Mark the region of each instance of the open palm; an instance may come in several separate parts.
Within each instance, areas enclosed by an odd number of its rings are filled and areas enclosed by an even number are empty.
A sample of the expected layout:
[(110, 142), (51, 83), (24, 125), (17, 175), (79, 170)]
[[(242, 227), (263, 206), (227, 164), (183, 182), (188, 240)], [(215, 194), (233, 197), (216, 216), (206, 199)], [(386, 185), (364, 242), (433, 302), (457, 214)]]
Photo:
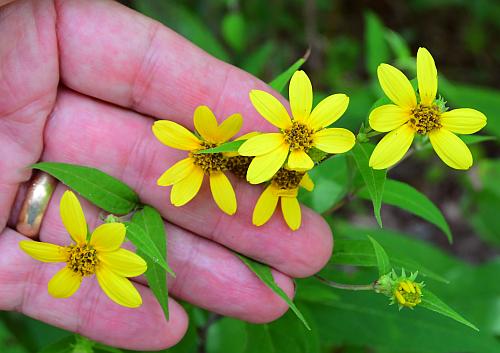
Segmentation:
[[(185, 334), (188, 316), (175, 300), (170, 300), (170, 320), (166, 322), (160, 308), (141, 277), (136, 285), (143, 297), (144, 305), (138, 309), (128, 309), (117, 305), (107, 298), (93, 281), (85, 281), (78, 293), (68, 299), (54, 299), (47, 292), (47, 283), (60, 265), (39, 264), (21, 251), (17, 242), (27, 239), (12, 228), (16, 207), (16, 195), (30, 175), (29, 165), (40, 160), (72, 163), (96, 167), (122, 180), (134, 188), (144, 202), (161, 210), (169, 236), (169, 263), (178, 276), (168, 281), (172, 296), (218, 313), (254, 322), (269, 322), (286, 312), (287, 305), (255, 277), (233, 253), (231, 249), (273, 266), (275, 281), (292, 297), (294, 290), (292, 278), (312, 275), (324, 265), (331, 254), (332, 238), (329, 228), (321, 217), (304, 207), (302, 228), (292, 233), (279, 215), (259, 229), (251, 224), (252, 211), (261, 189), (233, 179), (238, 202), (238, 212), (232, 218), (221, 212), (213, 201), (208, 186), (204, 185), (196, 198), (186, 206), (178, 208), (170, 206), (167, 189), (156, 186), (156, 180), (165, 169), (184, 157), (183, 153), (163, 146), (150, 132), (154, 119), (170, 119), (192, 129), (192, 115), (197, 105), (207, 104), (221, 119), (238, 112), (245, 118), (241, 133), (269, 128), (253, 109), (248, 98), (250, 89), (270, 90), (265, 84), (245, 72), (215, 59), (167, 28), (117, 3), (90, 1), (20, 0), (0, 8), (0, 237), (0, 309), (17, 311), (108, 344), (133, 349), (158, 349), (173, 345)], [(65, 187), (58, 184), (44, 219), (39, 238), (46, 243), (66, 244), (69, 238), (59, 217), (58, 204)], [(97, 225), (99, 210), (83, 200), (84, 209), (91, 230)]]

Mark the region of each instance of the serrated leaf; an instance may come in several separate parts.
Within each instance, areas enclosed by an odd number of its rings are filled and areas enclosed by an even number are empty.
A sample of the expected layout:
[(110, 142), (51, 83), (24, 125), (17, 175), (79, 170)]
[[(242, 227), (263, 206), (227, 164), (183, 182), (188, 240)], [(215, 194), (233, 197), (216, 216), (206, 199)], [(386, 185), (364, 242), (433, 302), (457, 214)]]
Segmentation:
[(71, 164), (50, 162), (40, 162), (31, 167), (35, 169), (41, 170), (53, 176), (60, 181), (100, 208), (110, 213), (121, 215), (131, 212), (139, 203), (139, 197), (129, 186), (117, 179), (97, 169), (89, 167)]
[(279, 286), (275, 282), (270, 269), (267, 265), (263, 264), (244, 256), (240, 254), (237, 254), (238, 256), (253, 273), (267, 286), (275, 293), (281, 297), (289, 306), (294, 313), (302, 322), (306, 328), (310, 330), (310, 327), (306, 320), (302, 314), (293, 302)]
[(376, 170), (369, 167), (369, 158), (374, 148), (373, 144), (356, 142), (356, 143), (350, 153), (354, 158), (355, 162), (367, 188), (373, 204), (374, 214), (378, 224), (382, 228), (382, 222), (380, 213), (384, 188), (386, 178), (387, 170)]
[[(394, 180), (387, 179), (385, 183), (382, 199), (383, 203), (389, 204), (398, 207), (418, 216), (435, 225), (447, 236), (449, 242), (452, 243), (452, 235), (450, 229), (446, 220), (441, 212), (434, 203), (423, 194), (408, 184)], [(366, 189), (359, 191), (358, 195), (365, 199), (370, 199), (370, 196)]]
[(382, 276), (390, 272), (391, 270), (391, 266), (389, 258), (383, 247), (378, 243), (375, 239), (368, 235), (368, 238), (372, 244), (374, 252), (376, 257), (377, 265), (379, 271), (379, 275)]
[(132, 218), (131, 222), (141, 226), (147, 235), (155, 244), (164, 258), (167, 265), (167, 271), (157, 263), (152, 261), (150, 257), (142, 250), (137, 251), (138, 254), (146, 258), (148, 264), (148, 268), (145, 274), (148, 284), (159, 303), (167, 320), (169, 319), (168, 300), (167, 272), (175, 277), (174, 273), (168, 265), (167, 254), (167, 236), (162, 218), (156, 209), (146, 205), (142, 210), (136, 212)]
[(291, 78), (296, 71), (300, 69), (300, 68), (307, 60), (310, 53), (308, 50), (303, 57), (299, 59), (293, 64), (285, 71), (272, 80), (269, 84), (272, 88), (281, 93), (285, 87), (287, 83)]
[(134, 245), (137, 249), (153, 262), (157, 264), (167, 271), (171, 271), (165, 259), (166, 255), (161, 252), (156, 245), (143, 228), (143, 227), (133, 222), (126, 222), (127, 231), (126, 236)]
[(216, 147), (211, 148), (197, 151), (198, 154), (220, 153), (227, 152), (237, 152), (239, 148), (246, 140), (235, 140), (237, 141), (232, 141), (224, 143)]
[(426, 288), (422, 288), (422, 301), (419, 306), (438, 313), (453, 319), (477, 331), (480, 331), (475, 325), (471, 323), (451, 308)]

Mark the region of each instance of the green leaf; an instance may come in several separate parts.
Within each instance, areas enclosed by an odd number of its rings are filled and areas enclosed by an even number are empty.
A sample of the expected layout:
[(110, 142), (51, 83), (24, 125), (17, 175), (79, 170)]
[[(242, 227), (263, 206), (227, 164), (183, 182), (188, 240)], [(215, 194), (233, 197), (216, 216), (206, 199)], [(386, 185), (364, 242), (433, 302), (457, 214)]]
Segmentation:
[(239, 148), (246, 140), (239, 140), (235, 141), (232, 141), (224, 143), (216, 147), (211, 148), (197, 151), (198, 154), (220, 153), (225, 152), (237, 152)]
[(222, 34), (225, 40), (232, 48), (238, 52), (241, 52), (245, 49), (247, 41), (247, 30), (245, 20), (242, 15), (242, 14), (238, 12), (234, 12), (227, 15), (223, 18), (222, 23)]
[[(247, 338), (244, 353), (277, 353), (281, 352), (292, 353), (321, 353), (317, 327), (314, 324), (313, 318), (309, 316), (314, 330), (308, 331), (294, 318), (292, 313), (289, 312), (279, 319), (269, 324), (246, 324)], [(217, 352), (230, 352), (220, 350)]]
[(385, 182), (386, 178), (387, 170), (376, 170), (371, 168), (368, 163), (371, 154), (374, 148), (374, 145), (367, 143), (361, 143), (357, 142), (350, 152), (354, 158), (355, 162), (367, 188), (373, 204), (374, 214), (379, 226), (382, 227), (382, 222), (380, 213)]
[(255, 76), (259, 76), (265, 68), (271, 57), (272, 54), (276, 52), (277, 48), (276, 43), (270, 40), (262, 45), (247, 56), (242, 61), (239, 66), (246, 71), (254, 75)]
[(498, 138), (494, 136), (474, 135), (459, 135), (463, 142), (469, 145), (475, 144), (488, 141), (498, 141)]
[(477, 331), (480, 331), (477, 327), (468, 321), (455, 311), (446, 304), (435, 295), (427, 289), (425, 287), (422, 291), (422, 301), (419, 306), (438, 313), (453, 319)]
[(377, 265), (379, 271), (379, 275), (382, 276), (389, 273), (391, 270), (391, 264), (388, 256), (384, 249), (375, 239), (368, 235), (369, 240), (372, 244), (375, 255), (376, 255)]
[(135, 213), (131, 221), (141, 227), (156, 246), (167, 264), (167, 270), (154, 261), (142, 250), (137, 251), (138, 255), (146, 258), (148, 264), (148, 268), (145, 274), (148, 284), (163, 310), (166, 319), (169, 320), (168, 301), (167, 272), (175, 277), (174, 273), (168, 265), (167, 254), (167, 237), (162, 217), (156, 209), (146, 205), (143, 209)]
[[(442, 213), (427, 196), (426, 196), (408, 184), (394, 180), (388, 179), (385, 184), (382, 200), (384, 203), (396, 206), (422, 218), (427, 221), (435, 225), (444, 232), (447, 237), (449, 242), (452, 243), (452, 235), (449, 227)], [(365, 199), (369, 199), (371, 195), (364, 189), (359, 192), (359, 196)]]
[(272, 88), (279, 92), (282, 92), (286, 85), (293, 75), (307, 60), (311, 51), (308, 50), (303, 57), (299, 59), (291, 66), (285, 71), (272, 80), (269, 84)]
[(42, 350), (38, 351), (38, 353), (69, 353), (73, 352), (73, 346), (75, 345), (76, 341), (76, 337), (75, 335), (71, 335), (63, 338), (49, 345), (44, 347)]
[(166, 254), (161, 252), (154, 242), (143, 227), (138, 224), (134, 222), (126, 222), (127, 231), (126, 235), (129, 240), (135, 245), (138, 251), (145, 255), (149, 259), (153, 262), (157, 264), (167, 271), (171, 271), (166, 261)]
[(306, 320), (302, 314), (293, 302), (279, 286), (275, 282), (270, 269), (267, 265), (263, 264), (244, 256), (240, 254), (237, 254), (239, 257), (252, 272), (267, 286), (283, 299), (289, 306), (298, 318), (302, 321), (306, 328), (310, 330), (310, 327)]
[[(369, 241), (362, 239), (347, 239), (339, 235), (335, 240), (335, 245), (334, 252), (330, 260), (330, 264), (339, 265), (347, 265), (373, 267), (377, 267), (378, 263), (377, 258), (373, 250), (373, 246)], [(443, 283), (450, 283), (447, 279), (423, 265), (414, 261), (411, 257), (404, 256), (398, 252), (398, 256), (392, 256), (394, 252), (386, 251), (392, 264), (398, 268), (408, 270), (414, 272), (418, 271), (421, 276), (427, 277)], [(383, 247), (387, 250), (386, 246)]]
[(129, 186), (117, 179), (97, 169), (78, 165), (61, 163), (47, 162), (41, 162), (32, 166), (32, 168), (41, 170), (53, 176), (60, 181), (100, 208), (110, 213), (117, 214), (126, 214), (132, 211), (139, 203), (139, 197)]
[(411, 58), (411, 50), (406, 42), (400, 34), (389, 29), (385, 29), (385, 38), (388, 42), (389, 46), (399, 62)]
[(367, 12), (365, 15), (366, 60), (366, 68), (372, 77), (376, 77), (377, 68), (380, 64), (389, 61), (389, 53), (385, 37), (385, 28), (377, 15), (371, 12)]
[(348, 171), (346, 159), (346, 155), (335, 155), (316, 166), (308, 172), (316, 187), (310, 193), (302, 188), (299, 192), (299, 200), (319, 213), (323, 213), (329, 210), (343, 198), (347, 194), (349, 186)]
[(500, 91), (488, 88), (478, 87), (452, 82), (440, 76), (439, 81), (439, 90), (448, 102), (454, 108), (471, 108), (479, 110), (487, 116), (488, 122), (484, 129), (495, 136), (500, 137), (500, 119), (496, 119), (498, 112), (498, 103), (500, 100)]

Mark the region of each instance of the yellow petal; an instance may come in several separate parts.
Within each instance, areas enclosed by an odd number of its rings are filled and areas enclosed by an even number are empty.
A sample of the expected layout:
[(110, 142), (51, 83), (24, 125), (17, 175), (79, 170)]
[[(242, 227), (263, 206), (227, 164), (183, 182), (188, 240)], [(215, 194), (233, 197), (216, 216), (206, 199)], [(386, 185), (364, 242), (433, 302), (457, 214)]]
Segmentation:
[(433, 58), (429, 52), (426, 48), (420, 47), (417, 53), (417, 76), (419, 91), (421, 102), (425, 105), (431, 105), (434, 100), (436, 96), (438, 84), (438, 78), (436, 66)]
[(98, 257), (102, 264), (104, 266), (111, 270), (116, 274), (123, 277), (135, 277), (140, 275), (144, 273), (147, 269), (147, 265), (144, 259), (138, 255), (131, 251), (121, 248), (117, 250), (110, 252), (99, 253)]
[(314, 141), (313, 146), (325, 152), (330, 153), (343, 153), (348, 151), (354, 146), (355, 142), (355, 138), (354, 134), (350, 131), (346, 129), (340, 128), (327, 128), (319, 131), (314, 134)]
[(301, 223), (301, 211), (299, 203), (296, 197), (281, 197), (281, 208), (283, 216), (289, 228), (295, 231), (300, 227)]
[(237, 209), (237, 205), (236, 196), (233, 188), (229, 180), (223, 172), (212, 172), (210, 175), (210, 186), (211, 190), (214, 200), (219, 207), (222, 211), (229, 215), (233, 215)]
[(201, 148), (200, 141), (195, 135), (188, 130), (182, 126), (172, 121), (165, 120), (156, 121), (153, 125), (152, 130), (157, 139), (164, 144), (170, 147), (182, 150), (188, 150), (188, 151), (200, 149)]
[(196, 166), (188, 176), (177, 183), (173, 185), (171, 192), (170, 198), (171, 202), (174, 206), (183, 206), (194, 198), (198, 192), (201, 186), (203, 179), (204, 174), (202, 169)]
[(312, 191), (314, 188), (314, 183), (310, 177), (308, 173), (306, 173), (302, 178), (299, 184), (302, 187), (308, 191)]
[(476, 132), (483, 128), (486, 124), (487, 120), (486, 116), (482, 113), (476, 110), (467, 108), (463, 108), (461, 109), (457, 109), (446, 112), (441, 115), (440, 122), (444, 128), (455, 133), (462, 134), (471, 134)]
[(218, 133), (218, 124), (215, 116), (209, 107), (203, 105), (197, 107), (194, 113), (194, 125), (196, 130), (202, 137), (205, 140), (212, 143), (219, 142)]
[(77, 243), (81, 244), (86, 242), (87, 232), (87, 226), (83, 211), (81, 206), (77, 198), (73, 192), (68, 190), (63, 195), (60, 202), (60, 214), (63, 224), (73, 240)]
[(387, 97), (394, 103), (405, 109), (411, 109), (416, 107), (416, 96), (413, 88), (410, 82), (402, 72), (393, 66), (386, 64), (382, 64), (378, 66), (377, 72), (380, 84)]
[(195, 167), (194, 163), (194, 159), (189, 157), (180, 161), (176, 163), (161, 175), (157, 182), (158, 186), (168, 186), (177, 183), (188, 176), (192, 172)]
[(109, 298), (118, 304), (125, 307), (134, 308), (138, 307), (142, 305), (142, 299), (139, 293), (129, 280), (116, 274), (104, 266), (102, 266), (97, 269), (96, 275), (99, 285)]
[(66, 252), (64, 248), (60, 246), (48, 243), (39, 242), (31, 241), (20, 241), (19, 245), (21, 249), (33, 258), (39, 261), (46, 262), (65, 262), (67, 258)]
[(117, 250), (121, 245), (125, 239), (126, 229), (125, 224), (116, 222), (114, 223), (106, 223), (99, 226), (93, 231), (90, 241), (90, 245), (91, 245), (99, 252), (108, 252)]
[(295, 72), (292, 77), (290, 82), (289, 89), (289, 97), (290, 105), (293, 117), (295, 121), (302, 121), (306, 120), (309, 116), (312, 107), (313, 95), (312, 86), (310, 81), (308, 77), (304, 71), (300, 70)]
[(462, 170), (468, 169), (472, 166), (473, 162), (472, 154), (464, 142), (458, 137), (444, 128), (436, 129), (429, 133), (429, 139), (434, 149), (443, 162), (452, 168)]
[(307, 155), (307, 153), (302, 150), (291, 150), (288, 159), (288, 167), (293, 170), (298, 171), (304, 171), (312, 169), (314, 167), (314, 163), (311, 158)]
[(266, 223), (270, 219), (274, 212), (276, 208), (279, 198), (274, 189), (276, 188), (272, 185), (269, 185), (260, 196), (258, 200), (254, 209), (253, 214), (252, 221), (255, 226), (260, 226)]
[(283, 144), (277, 148), (269, 153), (259, 156), (255, 157), (250, 164), (247, 173), (247, 180), (252, 184), (258, 184), (266, 181), (272, 178), (277, 171), (282, 167), (287, 157), (289, 151), (289, 147), (287, 144)]
[(291, 126), (291, 120), (285, 108), (280, 101), (270, 94), (264, 91), (256, 90), (252, 90), (249, 95), (251, 101), (255, 109), (269, 122), (273, 125), (281, 129), (285, 129)]
[(284, 137), (282, 133), (265, 133), (250, 138), (241, 145), (238, 150), (238, 153), (243, 156), (257, 156), (269, 153), (277, 148), (285, 142)]
[(405, 123), (409, 120), (411, 115), (410, 111), (402, 108), (397, 105), (389, 104), (387, 105), (383, 105), (372, 110), (369, 116), (369, 123), (372, 129), (379, 132), (386, 132), (391, 131), (399, 127)]
[(218, 140), (216, 142), (222, 143), (227, 141), (233, 137), (233, 136), (239, 132), (243, 123), (243, 119), (241, 114), (233, 114), (223, 121), (218, 128), (217, 136)]
[(349, 97), (344, 94), (335, 94), (329, 96), (321, 101), (313, 110), (309, 118), (308, 125), (316, 131), (321, 129), (330, 125), (336, 121), (343, 115), (347, 108), (349, 103)]
[(368, 165), (374, 169), (385, 169), (397, 163), (407, 152), (413, 140), (415, 132), (408, 124), (406, 124), (387, 134), (377, 145), (372, 153)]
[(48, 291), (51, 296), (58, 298), (67, 298), (71, 296), (78, 290), (80, 286), (82, 281), (82, 277), (69, 269), (70, 268), (64, 267), (52, 277), (48, 284)]
[(235, 141), (246, 140), (250, 139), (251, 138), (259, 135), (263, 133), (257, 131), (253, 131), (242, 135), (235, 139)]

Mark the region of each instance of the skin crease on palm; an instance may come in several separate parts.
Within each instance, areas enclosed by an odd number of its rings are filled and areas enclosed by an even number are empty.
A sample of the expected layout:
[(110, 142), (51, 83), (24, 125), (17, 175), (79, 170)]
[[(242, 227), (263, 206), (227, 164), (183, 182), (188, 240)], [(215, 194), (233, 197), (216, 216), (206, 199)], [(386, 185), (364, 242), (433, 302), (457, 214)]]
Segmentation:
[[(278, 211), (267, 225), (258, 228), (251, 225), (251, 214), (262, 187), (252, 186), (232, 178), (238, 201), (238, 213), (232, 217), (223, 214), (216, 206), (205, 183), (199, 195), (188, 205), (177, 209), (169, 204), (168, 189), (156, 186), (157, 177), (185, 154), (159, 144), (150, 131), (153, 118), (174, 120), (193, 129), (192, 114), (197, 105), (205, 104), (212, 108), (219, 120), (239, 111), (244, 117), (243, 133), (253, 130), (265, 131), (271, 128), (251, 106), (248, 96), (249, 89), (271, 90), (263, 82), (236, 68), (215, 59), (167, 28), (117, 3), (106, 1), (80, 1), (18, 0), (0, 8), (0, 194), (0, 310), (16, 311), (107, 344), (132, 349), (161, 349), (175, 344), (183, 337), (188, 325), (187, 315), (175, 299), (181, 299), (218, 313), (260, 323), (272, 321), (287, 311), (287, 305), (252, 274), (230, 249), (240, 252), (272, 266), (275, 280), (291, 298), (294, 293), (293, 277), (310, 276), (322, 268), (331, 256), (333, 239), (329, 228), (320, 216), (303, 206), (303, 223), (298, 231), (290, 232)], [(22, 184), (30, 178), (29, 165), (40, 160), (66, 162), (97, 167), (131, 185), (144, 201), (161, 210), (169, 237), (168, 260), (178, 277), (170, 280), (170, 321), (165, 321), (162, 311), (142, 278), (134, 279), (144, 301), (142, 307), (135, 309), (120, 307), (108, 299), (93, 280), (85, 280), (80, 290), (70, 299), (53, 299), (47, 292), (47, 282), (62, 264), (41, 264), (20, 251), (18, 242), (26, 238), (12, 229), (16, 206), (22, 198)], [(40, 233), (40, 241), (67, 245), (70, 239), (60, 221), (58, 204), (65, 187), (58, 185), (48, 209)], [(90, 229), (97, 225), (99, 209), (81, 199)]]

